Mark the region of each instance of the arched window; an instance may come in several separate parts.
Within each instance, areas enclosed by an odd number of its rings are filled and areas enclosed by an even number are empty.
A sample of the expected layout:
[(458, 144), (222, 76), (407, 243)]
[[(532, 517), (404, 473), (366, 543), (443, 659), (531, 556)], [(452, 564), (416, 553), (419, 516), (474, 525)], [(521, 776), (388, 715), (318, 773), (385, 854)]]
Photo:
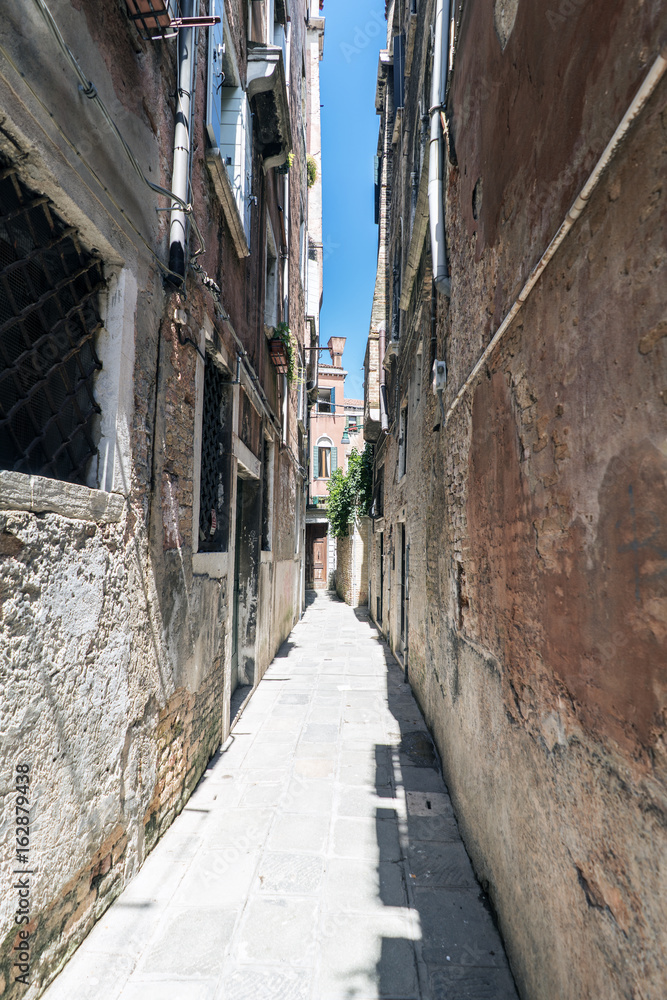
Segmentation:
[(333, 443), (330, 438), (324, 436), (319, 438), (313, 450), (313, 478), (319, 478), (328, 479), (337, 467), (337, 448), (333, 447)]

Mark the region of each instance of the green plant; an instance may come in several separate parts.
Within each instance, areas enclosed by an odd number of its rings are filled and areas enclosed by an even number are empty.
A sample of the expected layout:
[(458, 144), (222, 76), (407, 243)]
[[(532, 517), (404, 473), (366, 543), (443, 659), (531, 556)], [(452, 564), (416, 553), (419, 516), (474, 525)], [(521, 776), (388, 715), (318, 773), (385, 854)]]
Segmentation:
[(347, 537), (349, 524), (354, 520), (355, 516), (364, 516), (369, 513), (372, 501), (373, 473), (373, 446), (369, 442), (361, 455), (355, 447), (348, 454), (348, 470), (345, 475), (340, 468), (333, 471), (328, 485), (327, 512), (333, 537)]
[(293, 152), (289, 152), (287, 155), (287, 167), (290, 168), (293, 166), (295, 157)]
[(310, 189), (314, 184), (317, 178), (317, 166), (316, 162), (312, 156), (308, 156), (307, 161), (307, 185)]
[(287, 379), (289, 384), (293, 383), (296, 372), (296, 351), (291, 331), (287, 323), (283, 321), (276, 325), (273, 336), (284, 344), (286, 351), (288, 363)]

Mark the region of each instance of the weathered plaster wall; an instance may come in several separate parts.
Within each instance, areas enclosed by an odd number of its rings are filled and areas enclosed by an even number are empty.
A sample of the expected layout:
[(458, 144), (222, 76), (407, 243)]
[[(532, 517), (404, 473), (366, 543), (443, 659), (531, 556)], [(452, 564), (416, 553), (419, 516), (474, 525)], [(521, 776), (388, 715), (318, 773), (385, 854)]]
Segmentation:
[[(664, 744), (667, 661), (665, 656), (666, 450), (664, 295), (666, 280), (664, 177), (667, 138), (664, 79), (586, 209), (476, 384), (443, 429), (440, 409), (429, 389), (417, 400), (418, 342), (430, 338), (430, 296), (422, 292), (423, 312), (406, 331), (396, 370), (397, 400), (409, 400), (408, 474), (399, 480), (396, 430), (378, 448), (377, 465), (384, 464), (385, 518), (376, 521), (371, 556), (372, 595), (379, 585), (379, 531), (384, 531), (383, 629), (399, 652), (400, 526), (403, 522), (410, 551), (408, 673), (437, 742), (468, 849), (497, 910), (520, 993), (527, 998), (660, 998), (665, 995), (667, 778)], [(452, 286), (451, 306), (437, 300), (435, 356), (447, 358), (449, 405), (554, 232), (665, 40), (664, 10), (635, 2), (573, 4), (554, 32), (543, 7), (520, 1), (503, 51), (492, 2), (470, 2), (463, 11), (450, 99), (453, 144), (447, 184), (447, 220)], [(394, 182), (394, 219), (406, 211), (411, 164)], [(411, 78), (408, 105), (415, 109), (420, 82)], [(405, 114), (401, 141), (404, 145), (416, 119)]]
[[(97, 248), (110, 272), (114, 302), (102, 303), (105, 318), (117, 314), (105, 363), (115, 357), (119, 367), (105, 366), (103, 400), (110, 438), (117, 436), (113, 470), (91, 472), (109, 492), (19, 476), (20, 484), (0, 472), (0, 849), (5, 860), (15, 855), (13, 782), (16, 763), (31, 763), (31, 858), (37, 862), (31, 884), (31, 989), (15, 982), (11, 966), (17, 897), (8, 878), (0, 889), (0, 996), (36, 998), (130, 878), (189, 797), (209, 758), (229, 731), (233, 551), (215, 554), (204, 567), (196, 552), (197, 440), (200, 433), (203, 364), (189, 338), (203, 350), (207, 341), (234, 372), (236, 347), (231, 327), (245, 342), (274, 415), (273, 436), (280, 434), (280, 383), (268, 359), (260, 318), (263, 293), (262, 252), (243, 263), (236, 256), (204, 164), (205, 32), (201, 33), (194, 143), (193, 200), (208, 246), (202, 264), (222, 287), (222, 304), (191, 274), (185, 297), (166, 287), (150, 249), (164, 261), (167, 215), (154, 210), (160, 203), (130, 170), (118, 144), (63, 66), (35, 6), (3, 3), (3, 44), (26, 74), (23, 80), (2, 56), (0, 60), (1, 147), (35, 191), (48, 193), (65, 220), (77, 226), (85, 246)], [(121, 3), (54, 0), (50, 5), (65, 36), (151, 178), (169, 187), (173, 138), (174, 45), (141, 42)], [(253, 567), (266, 608), (255, 624), (256, 681), (299, 615), (301, 551), (296, 536), (297, 463), (303, 460), (291, 391), (286, 422), (288, 451), (275, 442), (273, 551)], [(260, 220), (282, 194), (256, 163), (255, 245), (263, 247)], [(296, 255), (291, 253), (289, 278), (296, 336), (303, 340), (303, 299)], [(236, 38), (245, 34), (243, 4), (229, 7)], [(293, 62), (299, 64), (303, 25), (296, 26)], [(233, 457), (229, 504), (235, 505), (237, 461)], [(121, 400), (114, 428), (110, 399)], [(296, 182), (291, 197), (297, 204), (303, 192)], [(289, 238), (298, 247), (298, 218)], [(250, 376), (243, 374), (248, 392), (255, 391)]]

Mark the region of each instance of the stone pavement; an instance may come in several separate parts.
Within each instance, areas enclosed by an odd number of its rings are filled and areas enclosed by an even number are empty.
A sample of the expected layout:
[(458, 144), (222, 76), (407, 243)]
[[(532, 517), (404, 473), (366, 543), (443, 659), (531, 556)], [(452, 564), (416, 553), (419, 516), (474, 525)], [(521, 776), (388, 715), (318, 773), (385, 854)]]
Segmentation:
[(500, 939), (465, 851), (422, 717), (396, 662), (364, 614), (324, 594), (316, 597), (265, 675), (222, 751), (213, 759), (192, 798), (126, 890), (110, 908), (44, 996), (52, 1000), (418, 1000), (517, 1000)]

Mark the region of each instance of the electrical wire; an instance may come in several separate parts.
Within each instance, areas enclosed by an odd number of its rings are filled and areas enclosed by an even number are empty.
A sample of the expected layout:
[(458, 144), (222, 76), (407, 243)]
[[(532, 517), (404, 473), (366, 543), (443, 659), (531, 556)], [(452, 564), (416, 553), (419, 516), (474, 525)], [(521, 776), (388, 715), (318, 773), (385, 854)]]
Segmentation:
[[(171, 270), (161, 259), (126, 212), (118, 203), (93, 167), (84, 156), (76, 147), (58, 123), (53, 114), (28, 81), (25, 75), (18, 67), (4, 46), (0, 42), (0, 52), (22, 80), (32, 95), (48, 117), (61, 137), (104, 191), (108, 199), (117, 210), (148, 251), (157, 264), (165, 274), (181, 280), (182, 276)], [(119, 224), (90, 186), (86, 185), (92, 196), (115, 225)], [(38, 121), (33, 114), (35, 121), (50, 141), (52, 140), (45, 128)], [(8, 80), (7, 85), (15, 92)], [(17, 100), (22, 100), (17, 93)]]
[(131, 165), (141, 180), (154, 192), (168, 198), (181, 208), (188, 216), (200, 245), (199, 249), (192, 255), (194, 259), (205, 252), (205, 243), (194, 216), (192, 204), (188, 204), (168, 189), (156, 184), (146, 177), (132, 150), (120, 132), (105, 104), (99, 96), (93, 83), (87, 78), (63, 37), (54, 18), (44, 0), (34, 0), (59, 48), (78, 78), (81, 92), (96, 104), (110, 128), (121, 144)]

